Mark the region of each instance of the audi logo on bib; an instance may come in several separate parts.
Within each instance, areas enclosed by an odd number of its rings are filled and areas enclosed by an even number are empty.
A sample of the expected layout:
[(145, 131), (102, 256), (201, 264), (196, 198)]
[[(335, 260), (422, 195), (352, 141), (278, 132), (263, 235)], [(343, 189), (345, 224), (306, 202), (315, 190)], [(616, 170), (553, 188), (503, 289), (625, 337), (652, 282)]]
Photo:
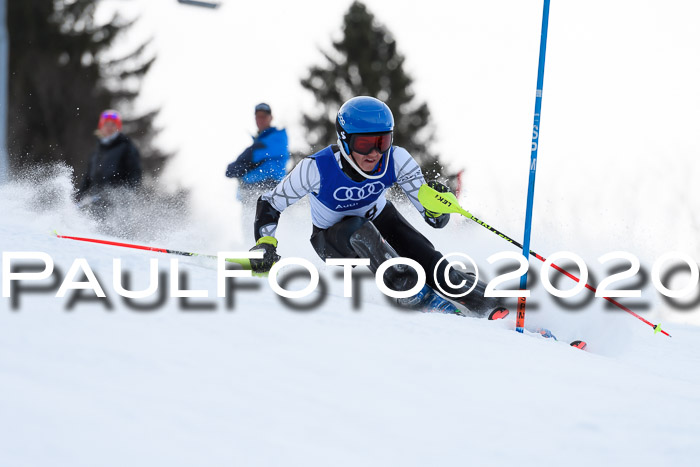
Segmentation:
[(341, 201), (358, 201), (363, 200), (373, 195), (379, 194), (384, 191), (385, 185), (381, 182), (377, 181), (364, 185), (361, 187), (340, 187), (335, 190), (333, 195), (336, 200)]

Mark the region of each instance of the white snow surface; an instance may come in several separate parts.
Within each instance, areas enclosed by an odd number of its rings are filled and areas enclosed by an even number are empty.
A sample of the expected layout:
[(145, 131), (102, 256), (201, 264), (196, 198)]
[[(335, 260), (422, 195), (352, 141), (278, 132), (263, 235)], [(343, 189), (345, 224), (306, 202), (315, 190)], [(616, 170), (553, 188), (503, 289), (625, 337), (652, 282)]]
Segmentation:
[[(50, 254), (57, 267), (54, 277), (36, 284), (62, 280), (75, 258), (85, 258), (108, 296), (112, 310), (101, 300), (80, 300), (68, 311), (72, 290), (62, 299), (51, 293), (20, 292), (18, 308), (7, 297), (0, 300), (0, 466), (256, 466), (593, 465), (695, 465), (700, 455), (700, 328), (676, 320), (655, 301), (645, 317), (654, 322), (663, 318), (669, 339), (625, 313), (605, 311), (599, 302), (576, 313), (560, 310), (539, 286), (530, 299), (541, 307), (527, 315), (528, 327), (547, 326), (560, 338), (560, 343), (529, 332), (514, 333), (512, 318), (499, 322), (434, 314), (408, 313), (389, 308), (371, 280), (362, 281), (362, 306), (356, 310), (342, 294), (342, 280), (316, 257), (307, 241), (311, 230), (307, 205), (296, 206), (283, 214), (279, 232), (281, 255), (307, 258), (317, 266), (330, 291), (323, 305), (302, 313), (283, 306), (264, 278), (238, 281), (259, 286), (258, 290), (237, 290), (231, 311), (216, 296), (216, 263), (203, 258), (178, 257), (180, 270), (188, 276), (188, 288), (207, 290), (209, 298), (191, 299), (189, 303), (210, 304), (213, 310), (188, 311), (173, 297), (150, 312), (127, 308), (112, 286), (112, 259), (120, 257), (137, 290), (148, 286), (149, 259), (156, 258), (167, 276), (171, 255), (58, 239), (50, 233), (103, 238), (213, 254), (220, 250), (248, 250), (250, 241), (195, 221), (196, 216), (183, 212), (181, 222), (162, 222), (143, 206), (128, 206), (129, 221), (142, 227), (126, 239), (82, 215), (70, 202), (70, 174), (60, 172), (49, 179), (20, 181), (0, 187), (0, 240), (3, 252), (40, 251)], [(510, 246), (480, 227), (455, 217), (445, 231), (431, 231), (409, 207), (404, 213), (444, 251), (468, 252), (482, 266), (488, 256)], [(565, 344), (574, 337), (588, 340), (590, 350), (580, 351)]]

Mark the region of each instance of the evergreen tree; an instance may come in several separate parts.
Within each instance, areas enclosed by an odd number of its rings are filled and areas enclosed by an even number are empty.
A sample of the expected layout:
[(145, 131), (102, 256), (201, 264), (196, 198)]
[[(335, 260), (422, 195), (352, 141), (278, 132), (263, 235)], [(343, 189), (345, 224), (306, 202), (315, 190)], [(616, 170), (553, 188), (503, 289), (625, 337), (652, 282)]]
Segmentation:
[(396, 42), (387, 28), (377, 22), (362, 2), (355, 1), (344, 16), (341, 39), (333, 42), (334, 51), (330, 53), (322, 51), (326, 64), (311, 67), (308, 76), (301, 81), (302, 86), (313, 93), (317, 102), (317, 113), (303, 115), (303, 122), (309, 136), (308, 144), (315, 149), (336, 142), (335, 119), (339, 107), (347, 100), (355, 96), (366, 95), (375, 97), (387, 103), (392, 110), (395, 120), (395, 144), (408, 150), (420, 164), (427, 179), (440, 178), (451, 182), (454, 177), (444, 173), (438, 155), (433, 153), (430, 148), (434, 136), (430, 126), (430, 112), (426, 103), (418, 103), (411, 87), (413, 80), (403, 69), (405, 58), (398, 52)]
[(168, 156), (151, 145), (155, 132), (153, 122), (157, 111), (138, 116), (130, 114), (132, 103), (138, 94), (141, 80), (156, 58), (145, 53), (148, 43), (142, 44), (131, 53), (118, 59), (106, 60), (105, 55), (118, 37), (132, 25), (115, 14), (107, 24), (96, 24), (94, 17), (98, 2), (90, 0), (9, 0), (7, 13), (10, 44), (10, 60), (8, 146), (12, 169), (18, 169), (33, 164), (63, 161), (74, 167), (76, 176), (80, 177), (86, 168), (87, 161), (96, 144), (93, 134), (101, 111), (112, 108), (121, 111), (124, 118), (124, 132), (134, 140), (142, 155), (142, 163), (146, 172), (158, 171)]

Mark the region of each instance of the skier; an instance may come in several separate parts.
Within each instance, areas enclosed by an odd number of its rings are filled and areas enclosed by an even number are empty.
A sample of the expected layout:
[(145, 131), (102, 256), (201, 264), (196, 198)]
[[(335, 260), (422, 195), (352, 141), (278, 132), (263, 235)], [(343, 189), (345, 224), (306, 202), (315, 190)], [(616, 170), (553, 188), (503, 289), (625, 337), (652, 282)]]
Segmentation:
[[(426, 285), (416, 296), (398, 300), (400, 305), (420, 310), (462, 314), (455, 306), (435, 293), (436, 278), (442, 290), (454, 295), (464, 293), (474, 285), (474, 276), (453, 268), (449, 271), (450, 284), (445, 279), (446, 261), (440, 261), (443, 255), (399, 213), (395, 206), (385, 198), (385, 191), (397, 182), (429, 226), (442, 229), (449, 222), (449, 215), (428, 211), (418, 202), (418, 189), (426, 182), (419, 166), (406, 149), (393, 145), (394, 117), (386, 103), (372, 97), (361, 96), (350, 99), (341, 106), (336, 119), (337, 143), (303, 159), (276, 187), (258, 198), (254, 228), (256, 244), (250, 251), (263, 251), (264, 258), (250, 261), (255, 272), (266, 272), (280, 258), (276, 251), (278, 243), (275, 234), (281, 212), (309, 194), (313, 230), (310, 241), (320, 258), (370, 258), (370, 271), (375, 272), (383, 261), (400, 256), (416, 260), (426, 272)], [(504, 317), (509, 313), (496, 298), (484, 298), (485, 284), (479, 281), (472, 292), (455, 300), (473, 312), (495, 319)], [(396, 265), (387, 269), (384, 275), (385, 284), (393, 290), (405, 291), (416, 285), (417, 275), (414, 269), (406, 265)], [(448, 187), (433, 181), (428, 185), (439, 191), (446, 192)]]
[(273, 117), (270, 106), (264, 102), (255, 106), (255, 119), (258, 133), (253, 139), (253, 144), (245, 149), (234, 162), (228, 165), (226, 172), (226, 177), (239, 179), (239, 186), (238, 199), (243, 202), (253, 201), (262, 193), (266, 192), (282, 180), (286, 173), (286, 164), (289, 159), (288, 142), (286, 130), (277, 128), (271, 125)]

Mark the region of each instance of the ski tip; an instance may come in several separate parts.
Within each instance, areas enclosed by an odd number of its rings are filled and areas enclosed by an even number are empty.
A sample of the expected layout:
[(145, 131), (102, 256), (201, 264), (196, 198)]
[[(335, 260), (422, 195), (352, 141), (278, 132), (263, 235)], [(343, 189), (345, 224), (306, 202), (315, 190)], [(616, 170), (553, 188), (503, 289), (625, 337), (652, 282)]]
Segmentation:
[(55, 236), (58, 237), (59, 235), (56, 229), (54, 229), (50, 232)]
[(506, 318), (509, 314), (509, 310), (507, 308), (503, 307), (499, 307), (494, 310), (489, 314), (488, 319), (489, 320), (495, 320), (502, 319)]
[(580, 340), (576, 340), (570, 343), (571, 346), (576, 348), (578, 349), (585, 350), (587, 347), (587, 343), (584, 341)]

